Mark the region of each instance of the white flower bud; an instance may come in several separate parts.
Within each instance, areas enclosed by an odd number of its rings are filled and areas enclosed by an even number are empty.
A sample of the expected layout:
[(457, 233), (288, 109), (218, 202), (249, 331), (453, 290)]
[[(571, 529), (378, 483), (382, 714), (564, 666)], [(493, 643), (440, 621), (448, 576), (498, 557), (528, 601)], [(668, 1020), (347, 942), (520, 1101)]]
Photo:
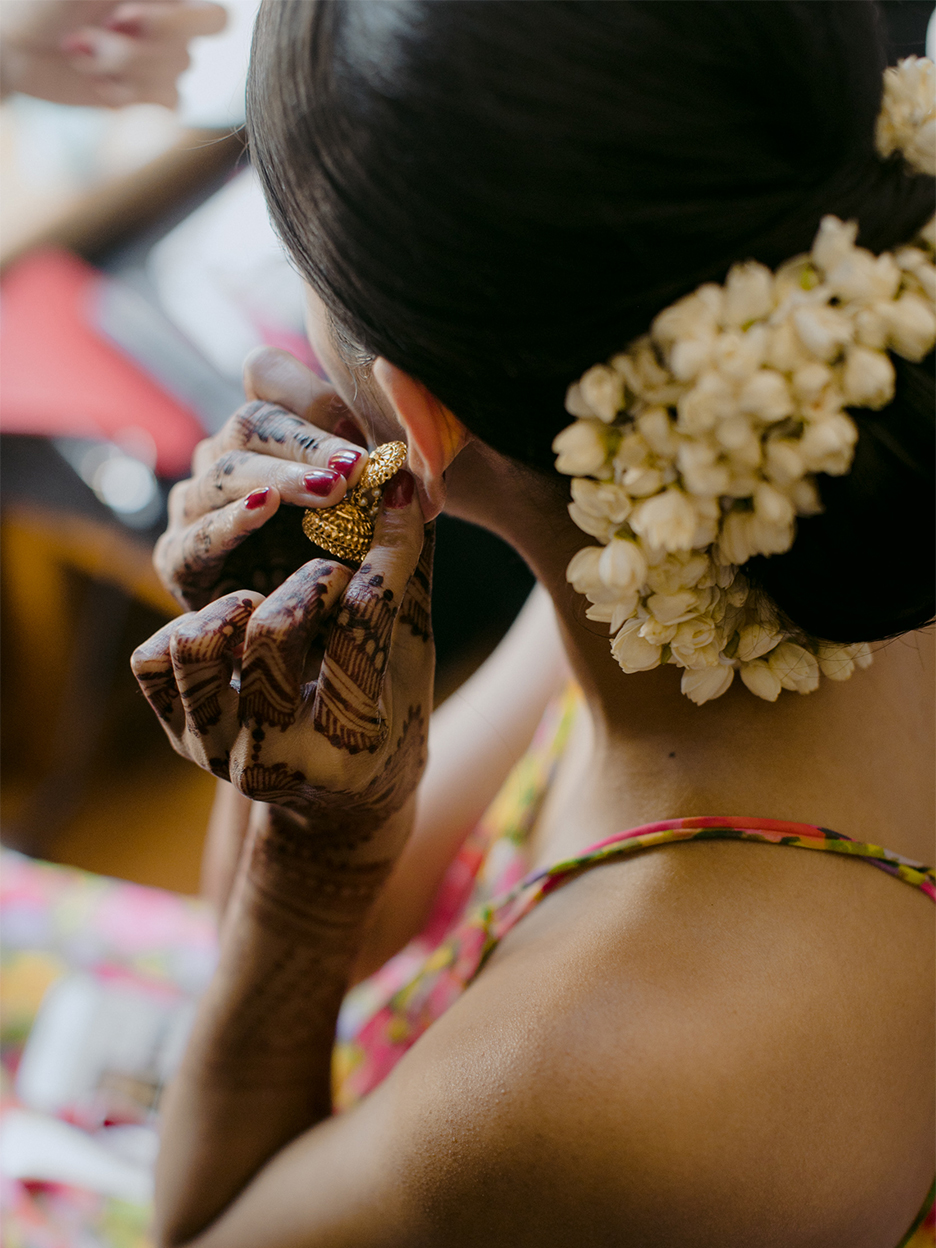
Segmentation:
[(868, 643), (864, 642), (851, 647), (853, 660), (858, 668), (865, 669), (870, 666), (873, 660), (873, 656)]
[(560, 432), (553, 441), (552, 448), (557, 455), (556, 468), (559, 472), (575, 476), (595, 475), (604, 469), (607, 457), (607, 445), (604, 434), (604, 427), (600, 421), (580, 419)]
[(811, 251), (811, 257), (816, 266), (828, 273), (849, 256), (855, 244), (859, 225), (855, 220), (844, 223), (832, 214), (822, 217)]
[(734, 678), (735, 668), (727, 663), (720, 663), (719, 666), (684, 672), (681, 681), (681, 692), (697, 705), (701, 705), (708, 701), (716, 699), (726, 692)]
[(585, 611), (586, 618), (595, 622), (610, 624), (615, 608), (615, 604), (611, 602), (592, 604)]
[(669, 367), (674, 376), (681, 382), (687, 382), (693, 380), (701, 370), (708, 366), (711, 360), (715, 338), (688, 338), (677, 341), (669, 351)]
[(751, 422), (746, 416), (737, 415), (719, 423), (714, 432), (716, 441), (723, 450), (729, 452), (735, 452), (746, 446), (753, 437)]
[(718, 650), (711, 645), (715, 637), (715, 623), (709, 618), (703, 616), (679, 624), (671, 641), (671, 649), (681, 666), (688, 668), (706, 667), (718, 662)]
[(750, 511), (732, 511), (727, 514), (723, 520), (718, 539), (719, 554), (718, 561), (727, 564), (742, 565), (756, 553), (755, 536), (754, 532), (755, 520), (754, 513)]
[(822, 306), (808, 306), (795, 309), (792, 318), (796, 332), (804, 347), (820, 360), (831, 361), (841, 352), (842, 347), (851, 341), (853, 334), (852, 324), (849, 318), (834, 308)]
[(791, 321), (787, 320), (769, 330), (765, 362), (782, 373), (792, 373), (798, 368), (810, 362), (810, 358), (794, 329)]
[(879, 306), (888, 328), (888, 343), (896, 353), (913, 362), (920, 362), (936, 344), (936, 316), (921, 296), (905, 293), (897, 301)]
[(599, 517), (587, 511), (574, 501), (568, 504), (569, 514), (573, 521), (584, 533), (596, 538), (603, 543), (608, 542), (613, 536), (617, 526), (604, 517)]
[(814, 691), (819, 685), (819, 666), (815, 657), (808, 651), (795, 643), (786, 641), (780, 644), (771, 653), (768, 659), (770, 669), (784, 688), (804, 694)]
[(888, 304), (881, 303), (868, 308), (864, 308), (858, 311), (854, 319), (855, 329), (855, 340), (858, 344), (873, 350), (883, 350), (887, 344), (889, 325), (885, 314)]
[(706, 554), (699, 552), (679, 552), (667, 555), (663, 561), (649, 569), (647, 576), (647, 583), (653, 594), (666, 595), (693, 588), (700, 584), (710, 566), (710, 562)]
[(759, 324), (746, 332), (726, 331), (716, 339), (713, 348), (713, 365), (721, 375), (733, 381), (743, 381), (758, 369), (763, 362), (769, 340), (768, 330)]
[(795, 509), (787, 496), (773, 486), (763, 483), (755, 492), (754, 496), (755, 512), (758, 518), (768, 524), (775, 525), (789, 526), (795, 518)]
[(822, 674), (828, 678), (837, 681), (843, 681), (849, 679), (855, 670), (855, 665), (850, 646), (821, 642), (818, 648), (818, 661)]
[(585, 478), (575, 478), (571, 484), (571, 493), (574, 501), (584, 510), (593, 516), (606, 519), (617, 526), (627, 519), (632, 505), (628, 494), (618, 485), (608, 482), (598, 482)]
[(751, 662), (762, 657), (774, 648), (781, 640), (780, 634), (774, 629), (758, 621), (754, 621), (743, 625), (739, 630), (739, 640), (735, 656), (742, 662)]
[(817, 362), (811, 362), (797, 369), (792, 378), (792, 387), (795, 394), (802, 402), (812, 403), (819, 399), (826, 386), (833, 380), (833, 372), (827, 365)]
[(622, 669), (628, 674), (640, 671), (649, 670), (659, 666), (661, 657), (661, 647), (651, 644), (638, 634), (642, 622), (636, 619), (626, 622), (616, 636), (611, 647), (612, 653)]
[(621, 440), (614, 458), (615, 469), (623, 474), (628, 468), (648, 466), (651, 456), (650, 448), (643, 435), (632, 428), (627, 430)]
[(604, 547), (589, 546), (581, 549), (571, 558), (566, 571), (566, 579), (579, 594), (587, 594), (591, 591), (604, 589), (598, 570), (598, 566)]
[(572, 416), (584, 419), (592, 419), (596, 415), (584, 399), (579, 382), (574, 382), (567, 389), (565, 401), (565, 409)]
[(794, 407), (787, 383), (779, 372), (763, 367), (753, 374), (742, 388), (739, 398), (741, 411), (757, 416), (766, 423), (773, 423), (783, 419), (792, 414)]
[(622, 479), (622, 483), (629, 494), (636, 498), (644, 498), (654, 494), (661, 489), (663, 482), (662, 473), (658, 468), (642, 467), (628, 468)]
[(598, 573), (603, 584), (609, 589), (625, 594), (639, 589), (646, 579), (648, 569), (646, 560), (638, 545), (633, 541), (627, 539), (615, 538), (608, 543), (601, 555), (598, 564)]
[(782, 438), (768, 440), (764, 446), (765, 466), (765, 475), (772, 481), (781, 486), (785, 486), (801, 478), (806, 471), (797, 440)]
[(906, 160), (916, 171), (936, 176), (936, 88), (934, 63), (927, 58), (910, 56), (885, 71), (882, 106), (877, 121), (875, 138), (879, 153), (886, 157), (898, 150)]
[(824, 510), (815, 483), (805, 478), (788, 485), (788, 492), (797, 514), (804, 517), (821, 514)]
[(718, 329), (717, 318), (708, 300), (697, 292), (680, 299), (657, 315), (651, 326), (651, 335), (655, 343), (666, 349), (678, 341), (690, 339), (703, 339), (713, 337)]
[(847, 472), (851, 464), (854, 446), (857, 439), (857, 430), (852, 420), (846, 414), (836, 414), (808, 424), (800, 440), (799, 449), (807, 469), (812, 472), (822, 472), (832, 475), (841, 475)]
[(870, 408), (876, 410), (885, 406), (893, 399), (895, 383), (895, 373), (893, 365), (886, 354), (857, 346), (849, 349), (842, 377), (842, 384), (846, 403), (851, 406)]
[(606, 365), (595, 365), (586, 372), (579, 381), (581, 396), (593, 413), (606, 423), (612, 423), (624, 404), (623, 382), (621, 376), (612, 368)]
[(678, 440), (674, 430), (673, 422), (666, 408), (655, 406), (646, 409), (638, 416), (635, 423), (639, 433), (654, 453), (661, 456), (670, 457), (675, 455), (678, 445)]
[(697, 513), (692, 501), (683, 491), (677, 488), (671, 488), (637, 505), (632, 514), (630, 522), (633, 529), (655, 547), (670, 551), (691, 549), (697, 523)]
[(726, 278), (724, 306), (722, 315), (724, 324), (731, 326), (741, 326), (768, 316), (774, 306), (774, 294), (773, 275), (768, 268), (756, 262), (747, 262), (733, 265)]
[[(925, 248), (931, 253), (936, 252), (936, 214), (934, 214), (918, 232), (917, 239), (921, 246)], [(700, 288), (699, 292), (700, 296), (704, 288)]]
[(886, 253), (876, 257), (866, 249), (854, 247), (826, 276), (826, 283), (831, 291), (845, 302), (855, 302), (869, 304), (878, 300), (891, 300), (895, 294), (901, 281), (900, 271), (892, 256)]
[(701, 374), (693, 388), (681, 395), (677, 403), (678, 416), (677, 427), (680, 431), (691, 436), (698, 436), (711, 430), (718, 420), (734, 415), (738, 409), (734, 389), (724, 377), (713, 371), (706, 371)]
[(926, 264), (917, 269), (913, 275), (920, 287), (922, 295), (931, 303), (936, 302), (936, 267), (932, 264)]
[(767, 662), (758, 660), (744, 664), (740, 669), (741, 679), (749, 690), (757, 696), (769, 702), (774, 702), (778, 698), (782, 687), (780, 681), (770, 668)]
[(672, 640), (680, 626), (673, 624), (663, 624), (651, 617), (644, 621), (639, 631), (639, 635), (652, 645), (664, 646)]
[(652, 595), (646, 602), (647, 608), (660, 623), (669, 624), (678, 624), (695, 616), (699, 607), (699, 597), (697, 592), (690, 590), (683, 590), (667, 595)]
[(693, 440), (686, 440), (681, 443), (677, 452), (677, 465), (683, 477), (686, 488), (696, 498), (715, 498), (727, 491), (730, 481), (730, 472), (727, 466), (719, 462), (718, 449), (709, 443)]

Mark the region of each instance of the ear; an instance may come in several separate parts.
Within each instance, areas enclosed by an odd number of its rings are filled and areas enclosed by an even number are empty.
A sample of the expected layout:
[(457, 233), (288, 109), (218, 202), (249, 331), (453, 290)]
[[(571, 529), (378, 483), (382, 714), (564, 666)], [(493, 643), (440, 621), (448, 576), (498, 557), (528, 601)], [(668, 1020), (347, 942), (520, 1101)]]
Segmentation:
[(372, 377), (407, 433), (409, 466), (416, 479), (424, 518), (428, 521), (435, 518), (443, 508), (446, 496), (444, 473), (470, 438), (465, 426), (422, 384), (383, 358), (377, 358), (372, 369)]

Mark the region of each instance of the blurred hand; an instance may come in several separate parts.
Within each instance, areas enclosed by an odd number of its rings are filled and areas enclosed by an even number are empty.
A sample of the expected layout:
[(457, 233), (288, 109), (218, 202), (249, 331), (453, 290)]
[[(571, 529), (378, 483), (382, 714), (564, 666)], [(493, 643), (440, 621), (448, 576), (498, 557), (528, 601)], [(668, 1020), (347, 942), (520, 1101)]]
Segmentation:
[(157, 103), (173, 108), (179, 100), (175, 82), (189, 64), (188, 43), (194, 37), (215, 34), (224, 28), (227, 18), (223, 5), (202, 0), (170, 0), (115, 3), (111, 0), (0, 0), (0, 65), (3, 95), (20, 92), (64, 104), (117, 107), (133, 103)]
[(363, 437), (336, 391), (286, 352), (263, 347), (252, 354), (245, 365), (245, 393), (251, 401), (233, 415), (220, 432), (199, 444), (193, 455), (192, 478), (174, 486), (169, 496), (168, 527), (155, 546), (154, 563), (163, 583), (185, 609), (197, 610), (232, 590), (249, 589), (268, 594), (310, 558), (311, 547), (301, 528), (301, 509), (333, 506), (358, 482), (368, 459)]

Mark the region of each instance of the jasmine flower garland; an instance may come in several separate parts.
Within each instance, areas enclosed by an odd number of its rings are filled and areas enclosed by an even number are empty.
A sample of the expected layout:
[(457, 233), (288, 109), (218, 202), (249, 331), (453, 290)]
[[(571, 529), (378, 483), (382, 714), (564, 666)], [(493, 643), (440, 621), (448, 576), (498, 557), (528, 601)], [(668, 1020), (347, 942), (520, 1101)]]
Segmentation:
[[(555, 438), (556, 468), (573, 476), (569, 509), (575, 524), (601, 544), (585, 547), (571, 559), (566, 577), (589, 601), (588, 618), (611, 625), (613, 655), (626, 673), (670, 663), (683, 669), (682, 692), (699, 705), (728, 690), (737, 672), (751, 693), (773, 702), (784, 688), (806, 694), (817, 688), (820, 674), (841, 681), (872, 661), (868, 646), (808, 643), (785, 632), (769, 599), (753, 591), (740, 569), (752, 556), (785, 553), (794, 543), (796, 518), (822, 511), (814, 475), (848, 473), (858, 433), (846, 407), (884, 408), (893, 398), (895, 376), (888, 350), (918, 363), (936, 343), (936, 217), (909, 246), (877, 256), (855, 245), (858, 223), (824, 217), (809, 254), (789, 260), (774, 273), (754, 261), (734, 265), (722, 287), (710, 282), (658, 314), (648, 333), (605, 364), (595, 365), (568, 389), (565, 408), (578, 419)], [(936, 173), (936, 78), (932, 61), (912, 57), (887, 72), (876, 141), (883, 157), (897, 150), (920, 172)]]

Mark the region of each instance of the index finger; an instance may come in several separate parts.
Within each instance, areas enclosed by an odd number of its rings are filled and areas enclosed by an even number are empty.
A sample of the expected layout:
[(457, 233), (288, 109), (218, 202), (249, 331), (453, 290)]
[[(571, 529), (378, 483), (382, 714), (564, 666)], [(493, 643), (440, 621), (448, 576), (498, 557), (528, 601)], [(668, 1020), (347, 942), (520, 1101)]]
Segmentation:
[(227, 26), (227, 13), (223, 5), (204, 0), (162, 0), (158, 2), (139, 1), (120, 5), (104, 24), (107, 29), (138, 37), (159, 39), (174, 38), (185, 40), (196, 37), (217, 34)]
[(337, 457), (341, 463), (353, 465), (346, 478), (349, 489), (357, 483), (367, 462), (367, 451), (359, 446), (325, 430), (277, 404), (258, 400), (247, 404), (238, 411), (215, 437), (198, 447), (194, 463), (196, 473), (226, 450), (243, 450), (312, 465), (337, 467), (345, 475), (341, 468), (331, 462)]

